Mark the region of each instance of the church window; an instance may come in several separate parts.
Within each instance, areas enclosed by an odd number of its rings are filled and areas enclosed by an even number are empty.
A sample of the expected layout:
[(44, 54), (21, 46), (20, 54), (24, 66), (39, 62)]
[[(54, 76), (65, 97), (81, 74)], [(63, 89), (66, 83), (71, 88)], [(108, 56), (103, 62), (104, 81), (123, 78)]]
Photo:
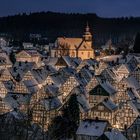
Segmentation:
[(84, 53), (85, 52), (81, 52), (82, 56)]
[(90, 52), (88, 52), (88, 58), (90, 58)]
[(75, 57), (75, 52), (72, 52), (72, 57)]

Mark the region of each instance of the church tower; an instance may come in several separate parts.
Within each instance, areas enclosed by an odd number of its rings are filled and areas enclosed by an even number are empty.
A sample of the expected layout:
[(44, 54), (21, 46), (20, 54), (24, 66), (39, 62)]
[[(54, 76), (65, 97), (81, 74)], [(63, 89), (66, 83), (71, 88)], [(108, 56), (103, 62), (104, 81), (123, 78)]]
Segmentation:
[(83, 37), (83, 39), (88, 45), (88, 46), (92, 48), (92, 35), (90, 31), (90, 29), (88, 23), (87, 21), (87, 23)]
[(90, 29), (88, 23), (87, 24), (84, 35), (83, 34), (83, 39), (88, 42), (92, 42), (92, 35), (90, 31)]

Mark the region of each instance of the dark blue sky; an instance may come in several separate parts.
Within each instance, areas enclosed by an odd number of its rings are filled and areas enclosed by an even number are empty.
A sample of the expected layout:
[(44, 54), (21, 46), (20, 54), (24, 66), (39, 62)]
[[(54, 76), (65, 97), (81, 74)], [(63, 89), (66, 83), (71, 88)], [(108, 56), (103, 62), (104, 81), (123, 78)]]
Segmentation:
[(104, 17), (113, 17), (132, 16), (140, 16), (140, 0), (0, 0), (0, 16), (12, 15), (15, 14), (25, 12), (31, 12), (46, 11), (65, 12), (71, 12), (90, 13), (97, 13), (97, 15)]

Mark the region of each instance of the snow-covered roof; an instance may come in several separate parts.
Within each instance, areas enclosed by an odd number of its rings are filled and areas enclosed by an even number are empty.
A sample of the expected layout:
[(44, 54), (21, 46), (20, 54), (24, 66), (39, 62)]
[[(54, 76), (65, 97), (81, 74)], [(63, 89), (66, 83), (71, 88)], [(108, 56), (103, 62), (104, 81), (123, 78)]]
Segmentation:
[(15, 119), (22, 120), (26, 118), (27, 116), (24, 114), (18, 111), (13, 111), (9, 112), (9, 115), (12, 115)]
[(81, 93), (82, 94), (77, 94), (77, 100), (79, 103), (82, 110), (82, 111), (86, 112), (89, 111), (90, 107), (90, 106), (87, 99), (86, 99), (85, 95)]
[(119, 63), (122, 64), (126, 63), (130, 61), (134, 55), (128, 55), (130, 54), (126, 55), (126, 57), (121, 57), (123, 58), (119, 59)]
[(127, 91), (128, 95), (130, 98), (132, 100), (137, 98), (140, 99), (140, 96), (138, 92), (134, 89), (130, 88), (128, 88)]
[(18, 80), (21, 81), (19, 80), (23, 80), (22, 79), (26, 73), (32, 69), (34, 67), (35, 63), (31, 62), (17, 62), (12, 66), (14, 67), (10, 68), (10, 72), (12, 76), (16, 79), (19, 78)]
[(94, 66), (98, 63), (95, 59), (86, 59), (82, 61), (81, 62), (77, 68), (76, 67), (77, 71), (78, 71), (82, 69), (84, 67), (89, 67), (90, 70), (94, 70)]
[(104, 132), (108, 124), (108, 122), (107, 121), (95, 120), (83, 120), (85, 121), (81, 121), (81, 122), (76, 133), (78, 135), (83, 135), (96, 137), (100, 137)]
[(129, 76), (125, 79), (125, 83), (126, 82), (128, 87), (134, 88), (136, 90), (140, 89), (140, 84), (139, 83), (134, 76)]
[(27, 119), (27, 115), (22, 112), (18, 111), (20, 110), (14, 111), (15, 110), (8, 112), (0, 116), (3, 118), (4, 116), (4, 123), (7, 124), (7, 121), (9, 125), (10, 123), (10, 122), (14, 120), (14, 121), (17, 120), (26, 120)]
[(111, 56), (106, 56), (101, 58), (101, 60), (103, 60), (105, 62), (109, 62), (113, 61), (116, 62), (118, 60), (116, 59), (121, 59), (122, 57), (122, 55), (109, 55)]
[(39, 68), (35, 69), (32, 69), (31, 73), (32, 73), (35, 79), (39, 84), (43, 84), (43, 82), (47, 79), (48, 75), (58, 74), (56, 73), (58, 73), (56, 69), (50, 65), (46, 65)]
[(7, 54), (3, 52), (0, 52), (0, 66), (3, 65), (11, 65), (12, 67), (12, 63), (9, 58)]
[(74, 76), (76, 80), (77, 80), (80, 85), (86, 86), (87, 85), (87, 81), (82, 77), (81, 73), (76, 73)]
[[(118, 74), (117, 69), (118, 68), (114, 67), (113, 68), (108, 71), (108, 72), (116, 82), (120, 82), (123, 78), (122, 76)], [(118, 67), (118, 66), (117, 65), (117, 67)], [(107, 70), (108, 70), (108, 69), (107, 68)]]
[(31, 93), (37, 93), (39, 91), (40, 87), (38, 85), (37, 81), (34, 79), (30, 80), (24, 80), (23, 82), (27, 88)]
[(26, 105), (29, 104), (31, 96), (32, 95), (27, 94), (15, 93), (8, 93), (4, 99), (3, 99), (6, 104), (10, 106), (8, 107), (11, 107), (13, 109), (17, 108), (18, 110), (22, 105)]
[[(61, 46), (62, 44), (62, 46), (67, 44), (69, 46), (70, 46), (71, 49), (75, 49), (79, 47), (79, 46), (83, 40), (82, 38), (70, 38), (62, 37), (58, 37), (57, 40), (58, 43), (57, 44)], [(62, 48), (63, 48), (64, 47), (62, 47)]]
[[(93, 76), (93, 73), (87, 68), (83, 68), (79, 71), (80, 77), (81, 78), (87, 83), (88, 83)], [(81, 80), (81, 79), (80, 78), (80, 80)]]
[(68, 76), (73, 75), (76, 73), (76, 72), (74, 68), (70, 67), (64, 67), (59, 69), (59, 73), (63, 74), (64, 75), (70, 75)]
[(106, 77), (104, 78), (110, 82), (114, 81), (115, 82), (121, 81), (119, 80), (121, 79), (117, 76), (116, 75), (113, 71), (112, 68), (108, 68), (104, 70), (103, 70), (101, 74), (103, 77)]
[(100, 84), (110, 95), (110, 96), (115, 94), (117, 92), (115, 88), (108, 82), (106, 81), (101, 82)]
[(117, 105), (110, 99), (106, 98), (107, 99), (104, 99), (103, 103), (106, 107), (112, 111), (116, 109), (117, 109)]
[(30, 93), (30, 92), (26, 86), (23, 81), (17, 82), (13, 80), (8, 80), (10, 81), (3, 81), (3, 83), (4, 85), (7, 90), (7, 91), (11, 92), (24, 93)]
[[(0, 69), (0, 75), (3, 76), (8, 76), (12, 78), (12, 76), (8, 68), (4, 68), (6, 69)], [(3, 80), (4, 80), (4, 79), (3, 78)]]
[(137, 115), (140, 115), (140, 99), (135, 99), (128, 101), (128, 102)]
[(69, 67), (73, 67), (74, 68), (78, 67), (81, 61), (81, 59), (77, 58), (73, 58), (69, 56), (62, 56), (65, 61), (68, 65)]
[(127, 63), (127, 64), (131, 70), (131, 71), (135, 70), (137, 66), (139, 63), (136, 57), (134, 55)]
[(58, 74), (52, 74), (54, 75), (50, 75), (50, 77), (55, 85), (58, 87), (60, 87), (65, 81), (65, 80), (62, 75)]
[(89, 111), (90, 107), (89, 103), (88, 103), (86, 90), (81, 86), (78, 86), (74, 88), (73, 89), (70, 94), (70, 95), (75, 94), (76, 94), (78, 103), (79, 103), (81, 111), (84, 112), (82, 111), (86, 112)]
[(119, 130), (113, 129), (104, 133), (107, 137), (109, 140), (127, 140), (127, 139)]
[(125, 63), (126, 64), (120, 64), (117, 70), (118, 74), (119, 73), (123, 71), (126, 73), (128, 73), (128, 74), (132, 72), (132, 70), (129, 66), (129, 65)]
[(23, 50), (19, 52), (16, 56), (20, 56), (19, 57), (24, 55), (20, 55), (23, 53), (23, 54), (27, 54), (31, 57), (37, 56), (41, 56), (41, 54), (36, 50)]
[(42, 106), (44, 106), (47, 111), (56, 109), (62, 105), (60, 100), (56, 97), (52, 97), (54, 98), (46, 98), (41, 100), (40, 102)]
[(34, 69), (32, 69), (31, 73), (32, 73), (36, 81), (40, 84), (42, 84), (46, 79), (49, 73), (43, 66), (42, 68)]
[(47, 85), (44, 87), (46, 92), (50, 94), (52, 95), (50, 96), (54, 96), (53, 97), (58, 95), (60, 93), (58, 92), (59, 88), (55, 85)]
[(50, 57), (44, 62), (48, 65), (50, 65), (55, 66), (56, 62), (57, 64), (58, 58), (59, 57)]
[(8, 80), (10, 81), (3, 81), (3, 83), (5, 87), (8, 91), (13, 91), (15, 88), (15, 82), (12, 80)]

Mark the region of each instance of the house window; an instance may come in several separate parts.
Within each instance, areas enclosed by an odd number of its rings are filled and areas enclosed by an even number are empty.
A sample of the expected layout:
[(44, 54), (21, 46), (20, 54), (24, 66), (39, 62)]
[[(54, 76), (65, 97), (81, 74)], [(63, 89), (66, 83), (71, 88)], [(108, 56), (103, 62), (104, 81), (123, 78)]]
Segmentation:
[(103, 111), (104, 110), (104, 106), (100, 106), (102, 105), (98, 106), (98, 110)]

